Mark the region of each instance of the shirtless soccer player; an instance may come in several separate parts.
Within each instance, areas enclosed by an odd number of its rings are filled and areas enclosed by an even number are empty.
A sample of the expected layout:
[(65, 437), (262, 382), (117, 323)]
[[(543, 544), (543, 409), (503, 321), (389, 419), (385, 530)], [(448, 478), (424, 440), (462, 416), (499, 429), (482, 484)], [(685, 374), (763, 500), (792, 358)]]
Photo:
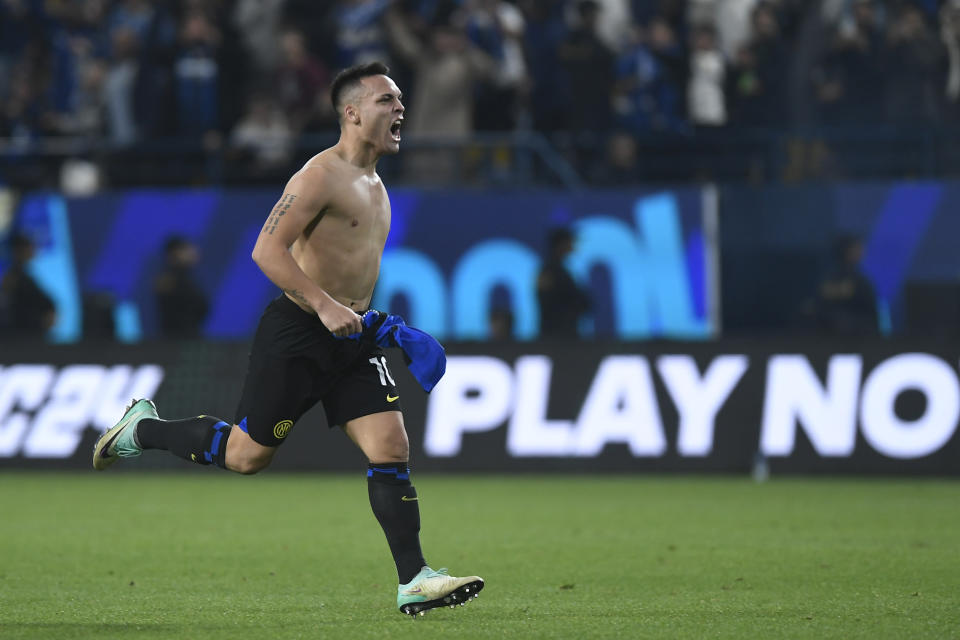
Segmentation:
[(180, 420), (161, 420), (151, 400), (135, 400), (117, 424), (102, 435), (94, 447), (93, 468), (103, 470), (120, 458), (138, 456), (144, 449), (161, 449), (202, 465), (212, 464), (243, 474), (253, 474), (267, 467), (293, 424), (316, 403), (321, 401), (330, 425), (339, 425), (369, 459), (368, 490), (371, 506), (387, 538), (399, 576), (397, 603), (401, 612), (413, 615), (434, 607), (461, 604), (474, 597), (484, 584), (479, 576), (456, 578), (426, 565), (419, 543), (420, 520), (417, 494), (409, 479), (407, 436), (392, 376), (384, 375), (383, 351), (371, 341), (345, 338), (363, 331), (360, 313), (369, 307), (390, 225), (390, 202), (375, 168), (380, 156), (398, 153), (404, 109), (400, 92), (383, 64), (372, 63), (343, 70), (332, 83), (332, 99), (340, 120), (341, 135), (337, 144), (313, 157), (292, 177), (261, 231), (251, 256), (267, 277), (284, 291), (264, 311), (253, 342), (247, 375), (234, 424), (207, 415)]

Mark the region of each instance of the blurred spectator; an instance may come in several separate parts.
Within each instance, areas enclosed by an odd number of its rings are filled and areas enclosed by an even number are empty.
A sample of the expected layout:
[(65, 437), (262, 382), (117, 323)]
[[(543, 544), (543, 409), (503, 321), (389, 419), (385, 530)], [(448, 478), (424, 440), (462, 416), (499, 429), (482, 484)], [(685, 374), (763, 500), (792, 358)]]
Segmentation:
[(947, 0), (943, 5), (940, 12), (941, 38), (946, 50), (948, 67), (944, 90), (948, 114), (954, 121), (960, 112), (957, 108), (960, 103), (960, 1), (954, 0)]
[(199, 259), (199, 251), (193, 243), (181, 236), (172, 236), (165, 242), (164, 253), (165, 267), (154, 282), (161, 335), (166, 338), (193, 338), (200, 337), (203, 323), (208, 313), (209, 305), (206, 295), (196, 283), (193, 271)]
[(280, 51), (276, 44), (280, 26), (282, 10), (286, 0), (237, 0), (232, 15), (232, 21), (242, 35), (243, 44), (251, 59), (251, 71), (255, 81), (262, 81), (271, 77), (280, 61)]
[(544, 338), (571, 338), (578, 336), (578, 325), (580, 318), (591, 309), (591, 301), (587, 293), (579, 287), (565, 265), (565, 260), (574, 249), (574, 234), (569, 228), (559, 228), (551, 231), (547, 237), (548, 247), (546, 259), (538, 275), (537, 282), (537, 296), (540, 312), (540, 336)]
[(36, 38), (42, 14), (37, 5), (29, 0), (0, 0), (0, 96), (6, 95), (8, 91), (13, 68), (31, 40)]
[(17, 233), (10, 238), (11, 254), (11, 264), (0, 281), (0, 327), (4, 327), (3, 335), (13, 338), (43, 338), (56, 321), (56, 310), (52, 300), (38, 285), (28, 271), (28, 266), (35, 254), (35, 246), (33, 240), (27, 235)]
[(700, 7), (700, 17), (707, 18), (712, 14), (713, 22), (717, 29), (719, 42), (726, 58), (730, 59), (736, 56), (741, 47), (748, 44), (751, 32), (750, 21), (751, 12), (758, 0), (700, 0), (699, 5), (709, 5)]
[(334, 56), (335, 48), (335, 37), (331, 37), (330, 31), (331, 23), (330, 17), (337, 4), (331, 2), (318, 2), (314, 0), (285, 0), (282, 4), (282, 24), (289, 28), (294, 28), (302, 33), (305, 41), (312, 54), (318, 57), (323, 65), (332, 71), (335, 64)]
[(103, 98), (107, 70), (104, 61), (99, 59), (87, 59), (81, 63), (78, 70), (79, 74), (78, 83), (71, 98), (71, 108), (59, 116), (58, 131), (67, 135), (75, 135), (89, 137), (95, 137), (101, 135), (105, 129), (105, 106)]
[(565, 105), (568, 95), (565, 85), (564, 71), (560, 65), (557, 53), (560, 43), (566, 32), (563, 14), (563, 3), (546, 0), (520, 0), (519, 4), (525, 19), (524, 41), (526, 58), (532, 83), (530, 91), (530, 108), (533, 129), (544, 132), (554, 132), (564, 128), (567, 120)]
[(241, 166), (248, 167), (251, 160), (253, 165), (253, 173), (260, 174), (285, 167), (291, 156), (294, 139), (293, 131), (285, 114), (275, 100), (264, 94), (257, 94), (250, 99), (247, 112), (234, 129), (230, 138), (230, 144), (235, 154), (234, 160)]
[(570, 129), (584, 132), (603, 131), (609, 126), (611, 111), (611, 97), (614, 85), (614, 54), (598, 36), (597, 29), (600, 6), (595, 0), (580, 0), (576, 3), (578, 23), (559, 44), (558, 58), (566, 73), (570, 97), (567, 125)]
[(343, 68), (366, 62), (379, 61), (389, 65), (390, 59), (390, 51), (385, 27), (383, 23), (384, 16), (391, 4), (391, 0), (339, 0), (335, 5), (332, 18), (336, 45), (335, 60), (337, 68)]
[[(405, 115), (404, 130), (421, 137), (441, 138), (445, 141), (464, 141), (473, 131), (473, 90), (476, 82), (493, 76), (495, 65), (490, 57), (471, 43), (455, 12), (439, 15), (427, 34), (428, 41), (424, 44), (414, 35), (404, 14), (395, 10), (389, 15), (388, 23), (392, 39), (398, 52), (413, 68), (415, 89), (412, 99), (405, 99), (410, 110)], [(409, 175), (426, 182), (445, 181), (456, 175), (458, 162), (445, 150), (406, 151), (405, 162)]]
[(874, 288), (869, 280), (860, 269), (864, 249), (861, 239), (849, 236), (837, 240), (834, 249), (834, 265), (819, 286), (816, 316), (821, 329), (831, 333), (850, 335), (870, 334), (878, 332), (877, 302)]
[[(25, 147), (37, 138), (54, 132), (55, 118), (50, 117), (50, 89), (54, 66), (47, 35), (44, 30), (44, 16), (38, 3), (25, 0), (9, 0), (0, 4), (0, 34), (10, 42), (0, 41), (0, 87), (6, 87), (6, 94), (0, 94), (0, 135), (12, 138), (18, 146)], [(3, 22), (10, 19), (9, 27)]]
[(335, 117), (326, 95), (329, 85), (330, 75), (328, 70), (307, 48), (303, 33), (294, 29), (286, 29), (280, 39), (282, 58), (276, 77), (280, 102), (294, 130), (301, 131), (310, 123), (323, 119), (326, 126), (333, 126)]
[[(64, 116), (77, 108), (73, 103), (80, 82), (81, 68), (92, 56), (94, 47), (92, 41), (84, 31), (86, 26), (76, 13), (66, 10), (66, 5), (49, 3), (48, 9), (51, 14), (51, 26), (48, 34), (49, 60), (49, 77), (47, 82), (45, 106), (50, 112), (50, 117), (54, 123), (54, 132), (59, 132)], [(87, 4), (78, 3), (77, 7)]]
[(901, 7), (888, 31), (885, 75), (887, 79), (886, 90), (886, 103), (887, 115), (892, 121), (912, 125), (922, 122), (933, 122), (938, 119), (943, 86), (937, 77), (943, 61), (943, 46), (926, 22), (925, 16), (918, 7), (907, 4)]
[[(108, 14), (106, 31), (107, 43), (106, 50), (111, 62), (106, 81), (108, 112), (108, 121), (114, 118), (114, 141), (125, 144), (143, 139), (148, 140), (173, 133), (175, 115), (174, 90), (172, 77), (177, 41), (177, 28), (164, 3), (151, 2), (147, 0), (122, 0)], [(127, 118), (124, 111), (129, 111), (129, 124)]]
[(637, 28), (634, 32), (631, 45), (617, 60), (617, 80), (614, 103), (619, 124), (638, 135), (652, 131), (677, 131), (683, 127), (681, 87), (683, 58), (673, 31), (669, 24), (662, 18), (655, 18), (645, 32)]
[(691, 37), (690, 75), (687, 91), (688, 116), (692, 124), (702, 126), (721, 126), (726, 124), (727, 118), (724, 92), (725, 80), (725, 61), (718, 44), (715, 29), (710, 25), (702, 25), (693, 29)]
[(24, 146), (35, 136), (40, 134), (40, 117), (39, 109), (36, 103), (37, 93), (36, 87), (31, 83), (28, 75), (19, 70), (15, 70), (11, 75), (8, 94), (2, 106), (2, 117), (0, 117), (0, 135), (11, 138), (17, 144)]
[(508, 307), (496, 306), (490, 309), (489, 318), (489, 340), (496, 342), (508, 342), (513, 340), (514, 317), (512, 312)]
[(483, 131), (499, 131), (513, 129), (517, 122), (520, 96), (527, 88), (529, 80), (523, 50), (523, 35), (525, 27), (523, 15), (513, 4), (500, 0), (471, 0), (467, 17), (467, 33), (472, 42), (490, 56), (496, 66), (495, 74), (487, 81), (481, 82), (476, 93), (475, 108), (475, 129)]
[(135, 31), (125, 28), (118, 28), (112, 32), (112, 46), (113, 56), (107, 72), (104, 87), (108, 131), (111, 141), (119, 145), (129, 145), (136, 141), (138, 134), (138, 126), (135, 111), (134, 94), (139, 68), (137, 60), (139, 44)]
[(787, 48), (781, 35), (779, 18), (771, 0), (760, 0), (751, 13), (751, 38), (748, 45), (751, 59), (751, 71), (756, 80), (753, 93), (749, 96), (753, 106), (749, 111), (751, 119), (742, 123), (750, 125), (777, 125), (784, 124), (786, 120), (786, 102), (787, 84), (789, 78)]
[(726, 77), (726, 85), (724, 93), (727, 104), (726, 110), (731, 123), (738, 126), (749, 125), (763, 122), (767, 116), (763, 113), (764, 107), (762, 86), (757, 67), (756, 57), (753, 50), (747, 45), (741, 45), (737, 50)]
[(824, 56), (817, 74), (816, 89), (824, 120), (828, 123), (851, 123), (868, 121), (882, 116), (882, 111), (876, 108), (883, 98), (883, 39), (875, 0), (855, 0), (851, 17), (841, 22)]
[[(886, 123), (920, 125), (917, 138), (930, 139), (929, 126), (960, 121), (960, 0), (821, 0), (435, 0), (0, 0), (0, 139), (30, 162), (17, 170), (34, 185), (54, 183), (53, 164), (41, 146), (49, 135), (81, 136), (94, 143), (102, 133), (114, 145), (139, 145), (131, 154), (108, 152), (103, 168), (110, 180), (135, 180), (144, 175), (220, 181), (218, 157), (181, 144), (184, 170), (161, 169), (157, 143), (176, 135), (202, 141), (209, 152), (220, 148), (220, 135), (237, 130), (243, 115), (262, 108), (246, 104), (255, 88), (272, 87), (295, 133), (332, 135), (336, 122), (325, 98), (329, 74), (336, 69), (362, 60), (399, 61), (393, 72), (411, 108), (405, 130), (416, 135), (436, 134), (461, 147), (473, 131), (508, 131), (530, 127), (546, 136), (583, 176), (604, 176), (606, 133), (616, 127), (668, 151), (677, 150), (678, 162), (665, 172), (672, 179), (697, 179), (702, 151), (726, 146), (734, 157), (725, 172), (733, 177), (802, 175), (805, 180), (824, 173), (781, 171), (792, 159), (772, 150), (789, 125), (823, 124), (858, 127), (868, 149), (889, 144), (898, 130), (869, 127)], [(796, 145), (778, 145), (788, 156), (814, 139), (852, 176), (875, 170), (862, 145), (839, 145), (835, 128), (799, 131)], [(437, 183), (465, 175), (456, 170), (462, 159), (469, 168), (473, 151), (444, 151), (445, 162), (419, 162), (410, 148), (394, 166), (412, 169), (408, 176)], [(890, 172), (947, 175), (953, 163), (943, 136), (932, 150), (913, 143), (915, 162), (905, 152)], [(496, 152), (513, 169), (525, 155), (505, 147)], [(646, 163), (638, 169), (645, 179), (659, 178)], [(93, 146), (77, 152), (87, 158), (100, 151)]]
[(219, 126), (218, 84), (219, 80), (218, 48), (221, 42), (220, 32), (201, 11), (193, 11), (186, 15), (181, 26), (180, 46), (175, 67), (178, 125), (179, 134), (200, 135), (216, 131)]
[(615, 52), (621, 49), (630, 37), (629, 33), (631, 25), (632, 9), (630, 0), (597, 0), (600, 9), (596, 26), (597, 34), (610, 50)]
[(801, 30), (805, 16), (812, 5), (808, 0), (759, 0), (760, 3), (766, 3), (773, 11), (777, 19), (777, 32), (786, 48), (791, 49), (799, 45), (797, 40), (801, 35)]
[[(149, 0), (122, 0), (116, 3), (107, 20), (107, 32), (111, 37), (119, 30), (127, 30), (132, 31), (138, 41), (145, 42), (149, 40), (157, 22), (157, 9), (154, 3)], [(172, 26), (164, 24), (164, 29), (168, 30), (163, 37), (168, 41), (173, 39)]]
[(427, 34), (428, 42), (422, 44), (411, 31), (404, 16), (397, 11), (390, 15), (391, 35), (398, 51), (414, 67), (416, 92), (412, 100), (408, 100), (410, 109), (404, 129), (419, 134), (443, 134), (462, 137), (473, 131), (472, 97), (475, 82), (492, 76), (495, 70), (494, 61), (485, 53), (471, 44), (455, 13), (440, 17)]

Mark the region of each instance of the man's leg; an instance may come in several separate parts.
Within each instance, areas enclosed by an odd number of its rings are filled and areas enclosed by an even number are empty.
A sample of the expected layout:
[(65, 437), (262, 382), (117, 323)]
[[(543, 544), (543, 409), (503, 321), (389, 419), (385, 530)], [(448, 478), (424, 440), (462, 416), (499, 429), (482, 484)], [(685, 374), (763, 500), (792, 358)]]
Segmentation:
[(155, 406), (148, 400), (137, 400), (129, 407), (120, 422), (101, 436), (94, 448), (94, 468), (101, 471), (121, 457), (133, 457), (148, 449), (166, 450), (181, 458), (202, 465), (214, 465), (244, 474), (252, 474), (266, 467), (271, 461), (276, 449), (256, 443), (248, 434), (242, 425), (232, 425), (218, 418), (204, 415), (180, 420), (162, 420), (157, 415)]
[[(143, 420), (137, 427), (136, 436), (144, 449), (158, 449), (167, 450), (180, 457), (201, 464), (213, 463), (222, 468), (243, 474), (254, 474), (268, 466), (278, 448), (261, 445), (253, 440), (242, 425), (227, 425), (223, 421), (207, 416), (199, 416), (182, 420)], [(222, 440), (214, 445), (218, 433), (222, 433)], [(202, 447), (198, 455), (197, 450), (198, 445)], [(214, 460), (206, 461), (208, 457)]]
[(476, 596), (485, 583), (477, 576), (461, 578), (448, 576), (443, 568), (435, 572), (427, 566), (422, 554), (419, 540), (420, 520), (418, 496), (411, 482), (408, 464), (409, 445), (401, 413), (397, 411), (388, 411), (365, 416), (347, 422), (343, 429), (368, 458), (368, 491), (371, 507), (385, 534), (395, 562), (400, 585), (398, 589), (398, 609), (413, 616), (433, 607), (461, 604)]
[(229, 470), (244, 474), (253, 474), (267, 467), (279, 447), (264, 446), (253, 440), (247, 432), (240, 427), (235, 425), (232, 430), (227, 445), (225, 456), (225, 466)]
[(383, 529), (396, 564), (400, 584), (408, 583), (426, 564), (422, 554), (419, 540), (420, 520), (417, 494), (409, 478), (409, 469), (407, 465), (409, 445), (400, 412), (391, 411), (369, 415), (347, 422), (343, 429), (368, 458), (368, 493), (371, 507)]

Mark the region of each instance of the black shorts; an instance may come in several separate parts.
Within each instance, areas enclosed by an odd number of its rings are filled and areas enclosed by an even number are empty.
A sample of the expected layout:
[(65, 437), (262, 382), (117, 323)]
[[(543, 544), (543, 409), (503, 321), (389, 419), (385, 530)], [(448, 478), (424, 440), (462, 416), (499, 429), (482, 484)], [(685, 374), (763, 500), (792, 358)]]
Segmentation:
[(257, 442), (266, 446), (278, 446), (283, 442), (292, 426), (318, 402), (322, 402), (329, 426), (342, 425), (352, 419), (380, 412), (401, 410), (398, 392), (383, 350), (365, 336), (360, 340), (335, 338), (316, 315), (306, 312), (282, 294), (269, 303), (260, 320), (251, 350), (247, 372), (235, 422)]

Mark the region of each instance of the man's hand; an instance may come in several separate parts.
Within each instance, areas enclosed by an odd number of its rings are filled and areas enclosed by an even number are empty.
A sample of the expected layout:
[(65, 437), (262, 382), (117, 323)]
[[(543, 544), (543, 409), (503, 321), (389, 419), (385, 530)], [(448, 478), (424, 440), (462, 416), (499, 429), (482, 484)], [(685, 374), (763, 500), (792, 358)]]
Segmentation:
[(330, 300), (321, 307), (316, 309), (317, 314), (323, 324), (334, 336), (345, 337), (362, 332), (363, 327), (361, 316), (348, 307), (334, 300)]

